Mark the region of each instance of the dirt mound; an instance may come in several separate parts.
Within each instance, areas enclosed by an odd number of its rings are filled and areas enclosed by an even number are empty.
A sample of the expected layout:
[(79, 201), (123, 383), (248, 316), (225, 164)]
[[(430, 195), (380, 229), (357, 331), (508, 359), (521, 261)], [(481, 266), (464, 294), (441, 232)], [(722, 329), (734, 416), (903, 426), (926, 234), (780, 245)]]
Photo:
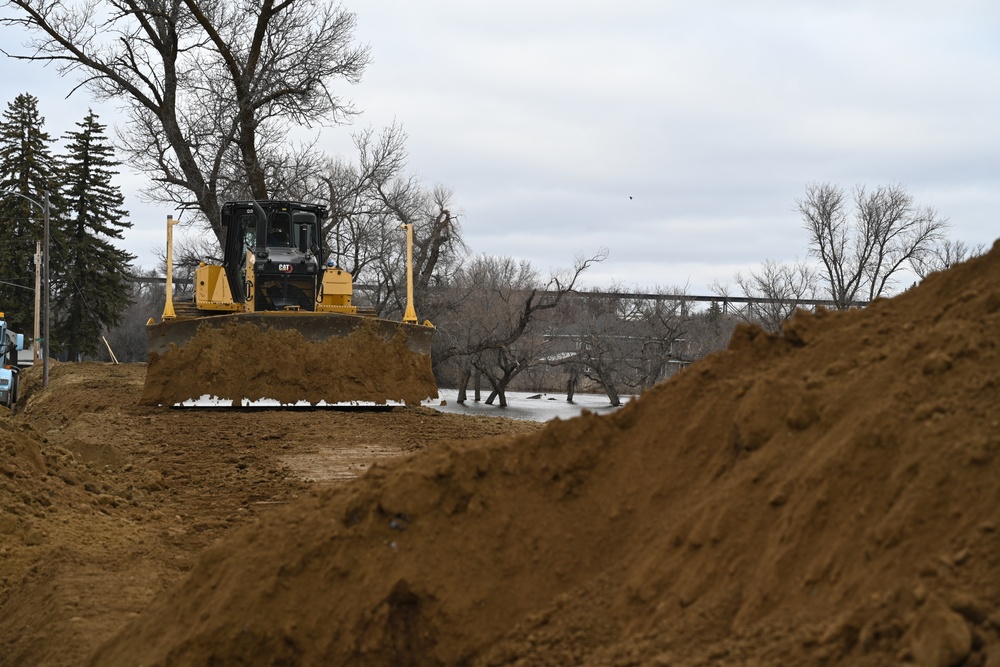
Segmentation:
[(447, 415), (424, 408), (395, 408), (383, 410), (180, 410), (136, 405), (145, 377), (145, 364), (51, 363), (50, 386), (42, 389), (40, 366), (23, 372), (22, 397), (13, 413), (0, 415), (0, 665), (77, 666), (158, 596), (182, 580), (202, 551), (236, 527), (251, 524), (263, 515), (315, 489), (356, 477), (381, 460), (401, 457), (444, 441), (537, 430), (538, 424), (496, 418)]
[(415, 405), (438, 394), (429, 355), (411, 352), (404, 328), (397, 327), (388, 339), (378, 321), (373, 319), (343, 336), (334, 336), (321, 341), (308, 340), (294, 328), (275, 328), (247, 323), (229, 322), (222, 326), (201, 326), (189, 341), (181, 347), (173, 346), (161, 354), (151, 353), (141, 403), (145, 405), (171, 405), (206, 395), (234, 401), (272, 399), (284, 404), (294, 404), (302, 400), (312, 403), (372, 402), (381, 404), (395, 401)]
[(994, 665), (1000, 656), (1000, 460), (1000, 357), (1000, 248), (989, 255), (930, 278), (914, 290), (861, 311), (797, 315), (780, 338), (749, 327), (738, 330), (728, 351), (712, 356), (612, 415), (554, 422), (537, 434), (440, 447), (406, 461), (382, 465), (347, 487), (331, 489), (274, 513), (208, 551), (183, 585), (160, 600), (94, 658), (93, 664), (589, 665), (808, 664)]
[[(121, 568), (121, 559), (135, 554), (126, 543), (144, 538), (136, 527), (142, 511), (139, 499), (146, 494), (141, 483), (124, 479), (105, 467), (120, 456), (107, 431), (114, 426), (109, 419), (93, 424), (93, 434), (103, 434), (104, 444), (99, 437), (87, 436), (82, 424), (74, 426), (72, 418), (42, 410), (44, 417), (36, 425), (24, 420), (23, 402), (40, 396), (34, 371), (22, 373), (32, 391), (18, 406), (18, 417), (0, 420), (0, 644), (3, 664), (72, 664), (100, 643), (94, 639), (111, 634), (121, 626), (125, 612), (134, 612), (132, 590), (145, 586), (141, 577), (134, 576), (123, 586), (106, 573)], [(61, 369), (54, 363), (52, 382), (60, 384)], [(80, 409), (79, 402), (70, 398), (69, 415)], [(73, 435), (63, 439), (57, 432), (68, 425)], [(151, 597), (153, 589), (140, 591), (143, 604)], [(89, 457), (73, 451), (74, 446), (88, 450)]]

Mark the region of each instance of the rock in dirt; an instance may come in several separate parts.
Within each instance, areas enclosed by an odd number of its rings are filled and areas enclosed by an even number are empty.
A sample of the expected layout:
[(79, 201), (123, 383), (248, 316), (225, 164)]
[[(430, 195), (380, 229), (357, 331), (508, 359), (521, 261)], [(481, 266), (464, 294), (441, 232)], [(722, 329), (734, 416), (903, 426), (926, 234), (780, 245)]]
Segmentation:
[(972, 647), (972, 635), (963, 617), (951, 609), (943, 601), (934, 598), (922, 607), (912, 628), (911, 647), (912, 653), (920, 667), (954, 667), (961, 664), (968, 656)]

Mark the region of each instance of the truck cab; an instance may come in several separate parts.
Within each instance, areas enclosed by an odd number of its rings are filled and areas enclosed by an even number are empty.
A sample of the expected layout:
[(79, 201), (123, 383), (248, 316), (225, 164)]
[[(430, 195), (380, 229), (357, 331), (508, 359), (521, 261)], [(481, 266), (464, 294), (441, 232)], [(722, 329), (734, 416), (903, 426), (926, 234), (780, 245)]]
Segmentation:
[(10, 408), (16, 403), (17, 395), (19, 370), (18, 361), (18, 352), (24, 349), (24, 334), (11, 332), (4, 317), (4, 313), (0, 312), (0, 404)]

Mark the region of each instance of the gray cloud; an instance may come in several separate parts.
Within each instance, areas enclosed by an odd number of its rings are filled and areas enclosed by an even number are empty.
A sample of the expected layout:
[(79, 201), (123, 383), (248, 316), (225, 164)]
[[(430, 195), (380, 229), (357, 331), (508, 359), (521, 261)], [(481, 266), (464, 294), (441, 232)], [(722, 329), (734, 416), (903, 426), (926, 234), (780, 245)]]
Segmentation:
[[(724, 0), (689, 3), (661, 1), (467, 3), (457, 0), (372, 0), (351, 5), (359, 19), (359, 37), (372, 45), (374, 61), (361, 84), (342, 92), (365, 111), (359, 123), (379, 128), (398, 120), (409, 135), (410, 165), (428, 185), (440, 182), (452, 188), (472, 250), (530, 258), (541, 270), (571, 264), (575, 255), (609, 247), (610, 259), (590, 272), (588, 283), (617, 282), (634, 286), (685, 285), (696, 293), (768, 258), (787, 260), (806, 257), (805, 236), (793, 205), (808, 183), (830, 181), (845, 186), (897, 182), (907, 185), (921, 205), (931, 205), (953, 221), (952, 236), (970, 243), (991, 243), (1000, 199), (1000, 135), (995, 121), (1000, 105), (999, 9), (991, 2), (743, 2)], [(69, 85), (25, 76), (0, 83), (6, 101), (27, 89), (40, 97), (46, 117), (69, 111), (60, 101)], [(133, 198), (128, 207), (143, 215), (128, 241), (144, 263), (167, 211), (143, 209)], [(329, 128), (321, 143), (330, 151), (348, 150), (351, 128)], [(75, 111), (60, 133), (85, 114), (85, 101)]]

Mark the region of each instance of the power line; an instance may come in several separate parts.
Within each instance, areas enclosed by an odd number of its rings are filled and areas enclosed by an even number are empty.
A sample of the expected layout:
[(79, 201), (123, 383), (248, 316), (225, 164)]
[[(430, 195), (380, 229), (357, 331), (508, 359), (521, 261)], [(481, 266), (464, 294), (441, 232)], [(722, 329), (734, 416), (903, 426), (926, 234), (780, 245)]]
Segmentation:
[(15, 239), (8, 238), (0, 240), (0, 246), (21, 245), (28, 245), (35, 246), (36, 240), (31, 238)]

